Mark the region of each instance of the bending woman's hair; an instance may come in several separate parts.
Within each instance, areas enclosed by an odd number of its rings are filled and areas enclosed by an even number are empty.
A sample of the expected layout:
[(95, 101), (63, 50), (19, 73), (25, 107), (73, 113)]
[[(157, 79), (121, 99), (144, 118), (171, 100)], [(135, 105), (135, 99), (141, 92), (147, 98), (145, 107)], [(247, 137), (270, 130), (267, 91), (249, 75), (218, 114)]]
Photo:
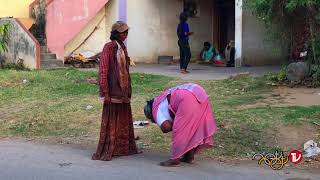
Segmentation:
[(154, 99), (149, 100), (151, 101), (147, 101), (147, 103), (144, 108), (144, 113), (147, 118), (151, 120), (153, 120), (152, 110), (153, 106)]

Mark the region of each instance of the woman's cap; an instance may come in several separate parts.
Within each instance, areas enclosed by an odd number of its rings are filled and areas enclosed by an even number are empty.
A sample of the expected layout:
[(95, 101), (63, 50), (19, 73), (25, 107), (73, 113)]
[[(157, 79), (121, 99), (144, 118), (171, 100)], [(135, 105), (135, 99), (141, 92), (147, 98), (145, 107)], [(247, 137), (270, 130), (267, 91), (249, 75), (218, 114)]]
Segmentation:
[(117, 32), (122, 33), (129, 30), (129, 26), (124, 22), (122, 21), (118, 21), (112, 25), (112, 31), (119, 31)]

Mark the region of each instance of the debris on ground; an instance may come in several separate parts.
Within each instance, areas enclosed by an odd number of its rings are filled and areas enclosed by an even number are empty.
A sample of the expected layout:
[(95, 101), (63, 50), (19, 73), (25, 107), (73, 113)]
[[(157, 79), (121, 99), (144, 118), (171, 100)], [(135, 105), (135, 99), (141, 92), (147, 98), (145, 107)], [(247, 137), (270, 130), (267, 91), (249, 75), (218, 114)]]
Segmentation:
[(86, 110), (89, 110), (93, 108), (93, 106), (89, 105), (86, 107)]
[(86, 82), (90, 84), (98, 85), (98, 82), (97, 78), (93, 77), (89, 77), (91, 78), (86, 78), (85, 81)]
[(282, 95), (280, 93), (274, 92), (276, 93), (272, 93), (271, 96), (276, 97), (278, 97)]
[(147, 125), (149, 125), (149, 121), (135, 121), (134, 120), (133, 125), (135, 129), (139, 129), (143, 128)]
[(73, 164), (71, 163), (59, 163), (59, 166), (62, 167), (71, 166)]
[(92, 68), (96, 67), (97, 64), (99, 64), (100, 60), (101, 53), (96, 53), (89, 51), (83, 51), (85, 52), (76, 53), (78, 54), (73, 54), (65, 59), (65, 64), (69, 64), (74, 67), (81, 68)]
[(218, 128), (221, 129), (230, 129), (232, 127), (232, 123), (231, 125), (230, 120), (226, 120), (222, 121), (222, 122), (218, 124)]
[(304, 156), (308, 158), (318, 156), (320, 155), (320, 149), (318, 146), (317, 148), (317, 143), (312, 140), (307, 141), (304, 145), (305, 156), (304, 154)]
[(239, 73), (231, 76), (230, 79), (232, 79), (236, 80), (246, 77), (248, 77), (252, 74), (249, 72), (241, 72), (243, 73)]
[(314, 124), (320, 127), (320, 124), (316, 122), (311, 122)]
[(25, 84), (29, 81), (25, 79), (21, 82), (24, 84)]

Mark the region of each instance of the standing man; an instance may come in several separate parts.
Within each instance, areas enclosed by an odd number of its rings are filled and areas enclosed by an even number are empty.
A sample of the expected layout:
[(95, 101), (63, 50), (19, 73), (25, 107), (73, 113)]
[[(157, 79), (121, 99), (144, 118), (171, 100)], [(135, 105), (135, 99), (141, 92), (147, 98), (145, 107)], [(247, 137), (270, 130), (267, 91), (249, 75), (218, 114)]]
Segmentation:
[(187, 68), (191, 58), (191, 53), (189, 43), (189, 36), (190, 36), (194, 33), (189, 31), (189, 26), (187, 22), (188, 18), (188, 15), (185, 13), (181, 13), (180, 16), (180, 22), (177, 28), (178, 42), (180, 54), (180, 67), (181, 73), (185, 74), (189, 73), (187, 70)]

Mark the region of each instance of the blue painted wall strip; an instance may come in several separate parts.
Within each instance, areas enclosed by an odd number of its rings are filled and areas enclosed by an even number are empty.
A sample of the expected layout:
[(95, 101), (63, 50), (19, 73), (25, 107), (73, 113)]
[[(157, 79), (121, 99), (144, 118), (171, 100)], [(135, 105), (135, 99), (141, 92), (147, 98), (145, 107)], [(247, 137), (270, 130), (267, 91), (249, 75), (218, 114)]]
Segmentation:
[(127, 22), (127, 0), (119, 0), (119, 8), (118, 6), (119, 10), (119, 20), (122, 21)]

